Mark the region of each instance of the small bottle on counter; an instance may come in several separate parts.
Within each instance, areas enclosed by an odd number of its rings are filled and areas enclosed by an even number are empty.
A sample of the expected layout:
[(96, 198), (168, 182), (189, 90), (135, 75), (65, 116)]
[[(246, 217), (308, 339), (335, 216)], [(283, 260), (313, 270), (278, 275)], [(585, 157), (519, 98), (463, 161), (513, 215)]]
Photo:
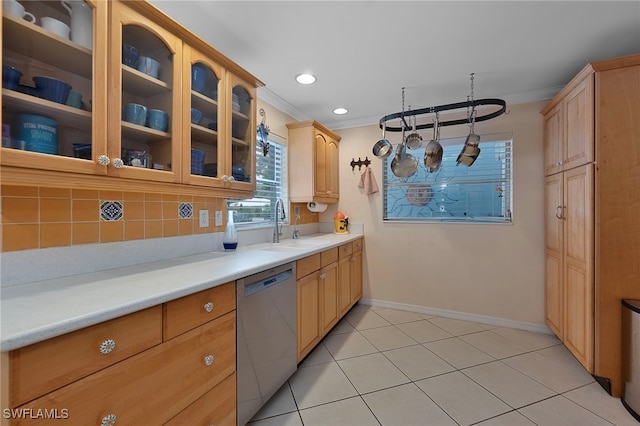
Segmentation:
[(232, 251), (236, 249), (238, 244), (237, 233), (233, 217), (233, 211), (229, 210), (228, 213), (228, 217), (226, 227), (223, 238), (223, 244), (225, 251)]

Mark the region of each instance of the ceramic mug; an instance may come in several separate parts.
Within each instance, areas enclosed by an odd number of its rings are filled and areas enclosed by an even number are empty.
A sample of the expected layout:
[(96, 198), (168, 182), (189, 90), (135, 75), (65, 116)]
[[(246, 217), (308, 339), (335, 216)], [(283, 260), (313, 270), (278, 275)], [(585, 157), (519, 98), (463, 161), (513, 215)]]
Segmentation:
[(143, 105), (138, 104), (134, 103), (130, 103), (125, 106), (124, 113), (124, 120), (131, 123), (139, 125), (144, 126), (147, 120), (147, 108)]
[(160, 65), (157, 61), (152, 58), (145, 56), (140, 56), (138, 60), (137, 67), (138, 70), (154, 78), (158, 78)]
[(73, 90), (70, 90), (66, 101), (66, 105), (77, 108), (81, 108), (82, 106), (82, 94)]
[(162, 110), (154, 109), (150, 109), (148, 116), (148, 126), (153, 129), (165, 132), (168, 128), (168, 114)]
[(40, 19), (42, 28), (51, 32), (65, 39), (69, 39), (70, 27), (63, 22), (53, 18), (49, 17), (44, 17)]
[(34, 15), (28, 12), (26, 12), (24, 6), (15, 0), (3, 0), (3, 11), (9, 15), (15, 16), (21, 19), (25, 19), (31, 23), (35, 23), (36, 19)]

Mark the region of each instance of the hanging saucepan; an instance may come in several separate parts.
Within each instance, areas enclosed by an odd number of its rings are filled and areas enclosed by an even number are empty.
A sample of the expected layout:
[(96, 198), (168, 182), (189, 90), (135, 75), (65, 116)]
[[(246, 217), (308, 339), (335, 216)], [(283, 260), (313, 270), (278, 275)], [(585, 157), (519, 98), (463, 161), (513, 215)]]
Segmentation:
[(406, 152), (404, 129), (404, 126), (402, 136), (403, 142), (398, 146), (395, 157), (392, 161), (391, 166), (392, 173), (396, 176), (402, 178), (407, 178), (413, 175), (416, 171), (418, 167), (418, 160), (411, 154)]
[(373, 154), (377, 157), (381, 159), (387, 158), (392, 152), (393, 146), (390, 141), (386, 137), (386, 122), (384, 122), (383, 125), (382, 139), (375, 143), (373, 147)]
[(462, 163), (467, 166), (471, 166), (475, 161), (479, 155), (481, 150), (479, 149), (480, 136), (474, 133), (475, 116), (476, 114), (475, 107), (472, 112), (469, 116), (470, 126), (470, 132), (465, 141), (465, 143), (456, 161), (456, 166)]
[(422, 141), (422, 137), (417, 133), (416, 128), (416, 118), (414, 114), (413, 119), (413, 131), (406, 138), (406, 147), (410, 149), (417, 149)]
[(440, 167), (442, 162), (443, 152), (443, 148), (439, 142), (440, 134), (440, 130), (438, 113), (436, 112), (434, 124), (433, 129), (433, 138), (427, 145), (425, 149), (424, 160), (424, 164), (427, 170), (427, 172), (432, 173), (438, 171)]

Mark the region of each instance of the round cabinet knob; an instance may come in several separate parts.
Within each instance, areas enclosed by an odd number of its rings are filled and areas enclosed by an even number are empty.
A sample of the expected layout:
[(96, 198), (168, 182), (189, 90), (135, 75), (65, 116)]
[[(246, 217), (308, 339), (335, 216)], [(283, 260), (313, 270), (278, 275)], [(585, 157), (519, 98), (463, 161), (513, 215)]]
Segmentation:
[(227, 175), (223, 175), (222, 177), (222, 181), (224, 182), (228, 182), (229, 181), (229, 177)]
[(103, 341), (100, 346), (100, 353), (104, 355), (111, 353), (114, 349), (115, 349), (116, 345), (115, 341), (111, 339), (106, 339), (108, 340)]
[(110, 158), (106, 155), (100, 155), (98, 158), (98, 163), (103, 166), (107, 166), (110, 162)]
[(113, 161), (113, 166), (117, 169), (123, 168), (124, 164), (123, 160), (119, 158), (115, 158)]
[(115, 414), (109, 414), (105, 416), (104, 416), (101, 421), (101, 426), (113, 426), (117, 423), (116, 422), (117, 419)]
[(209, 313), (213, 311), (214, 307), (214, 306), (213, 302), (209, 302), (204, 305), (204, 307), (205, 311)]
[(229, 182), (235, 182), (235, 178), (232, 176), (231, 176), (228, 178)]
[(330, 191), (327, 191), (327, 194), (332, 194), (332, 191), (328, 190)]
[(204, 358), (204, 362), (206, 366), (211, 366), (213, 363), (215, 358), (214, 357), (211, 353), (210, 355), (208, 355)]

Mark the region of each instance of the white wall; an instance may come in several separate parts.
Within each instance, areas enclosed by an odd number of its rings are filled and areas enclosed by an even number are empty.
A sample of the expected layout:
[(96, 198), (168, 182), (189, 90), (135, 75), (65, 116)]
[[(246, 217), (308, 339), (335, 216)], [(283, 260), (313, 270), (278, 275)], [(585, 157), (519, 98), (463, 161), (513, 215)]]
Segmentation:
[[(349, 164), (352, 158), (370, 156), (375, 177), (382, 191), (382, 162), (371, 154), (372, 145), (382, 136), (377, 125), (337, 131), (342, 137), (340, 144), (340, 202), (321, 215), (320, 222), (330, 222), (337, 208), (346, 213), (352, 222), (363, 222), (365, 235), (364, 298), (506, 319), (513, 321), (540, 325), (544, 325), (543, 155), (543, 121), (539, 112), (547, 101), (508, 106), (509, 113), (488, 121), (476, 124), (476, 133), (483, 134), (512, 132), (513, 136), (513, 224), (507, 225), (427, 223), (423, 224), (387, 223), (382, 222), (382, 193), (365, 197), (357, 186), (359, 179), (358, 168), (353, 174)], [(463, 125), (442, 128), (441, 138), (466, 136), (469, 127)], [(430, 129), (423, 137), (430, 138)]]

